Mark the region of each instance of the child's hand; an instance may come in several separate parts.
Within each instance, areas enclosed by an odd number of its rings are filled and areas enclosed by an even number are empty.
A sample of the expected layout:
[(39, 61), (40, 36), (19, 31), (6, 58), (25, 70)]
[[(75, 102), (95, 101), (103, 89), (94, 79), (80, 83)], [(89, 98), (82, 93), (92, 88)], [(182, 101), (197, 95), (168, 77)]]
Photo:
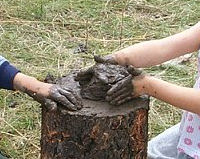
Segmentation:
[(24, 91), (34, 99), (42, 104), (44, 104), (49, 110), (53, 110), (57, 109), (57, 103), (61, 105), (62, 107), (63, 108), (69, 110), (74, 111), (78, 110), (82, 108), (82, 100), (76, 92), (67, 88), (63, 88), (57, 85), (54, 85), (41, 82), (41, 86), (39, 88), (38, 86), (38, 91), (34, 92), (34, 93), (29, 90)]
[(112, 87), (107, 93), (106, 99), (110, 104), (115, 105), (119, 105), (123, 103), (132, 99), (133, 97), (133, 86), (132, 81), (133, 79), (132, 75), (130, 75), (126, 77), (122, 80), (118, 82), (113, 86)]
[(139, 97), (137, 96), (143, 95), (143, 88), (139, 88), (141, 87), (141, 85), (137, 83), (140, 82), (144, 77), (144, 76), (141, 71), (137, 69), (132, 68), (129, 70), (133, 73), (129, 75), (129, 76), (118, 82), (113, 86), (112, 87), (107, 93), (107, 95), (106, 99), (110, 104), (115, 105), (119, 105), (124, 103), (134, 98), (135, 97)]

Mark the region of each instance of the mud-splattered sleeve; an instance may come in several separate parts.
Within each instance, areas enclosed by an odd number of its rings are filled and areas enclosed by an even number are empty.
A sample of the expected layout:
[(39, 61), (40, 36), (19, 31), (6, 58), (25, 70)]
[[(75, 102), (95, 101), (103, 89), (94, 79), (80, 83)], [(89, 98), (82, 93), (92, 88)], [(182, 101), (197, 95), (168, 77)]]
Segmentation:
[(19, 71), (18, 69), (11, 65), (8, 61), (8, 60), (1, 56), (0, 57), (0, 88), (11, 90), (13, 90), (13, 80), (15, 76)]

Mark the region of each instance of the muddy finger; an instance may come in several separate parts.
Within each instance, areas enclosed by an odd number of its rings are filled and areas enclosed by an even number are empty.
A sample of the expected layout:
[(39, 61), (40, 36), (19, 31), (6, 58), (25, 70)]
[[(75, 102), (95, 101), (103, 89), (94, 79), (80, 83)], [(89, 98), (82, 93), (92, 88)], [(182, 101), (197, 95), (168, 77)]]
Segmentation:
[(120, 95), (115, 98), (112, 98), (111, 102), (115, 103), (119, 103), (118, 102), (123, 100), (128, 97), (132, 96), (132, 91), (129, 91), (125, 93)]
[(60, 89), (59, 91), (61, 94), (62, 95), (66, 97), (69, 101), (75, 105), (77, 105), (77, 101), (73, 94), (70, 92), (63, 89)]
[(127, 71), (134, 76), (137, 76), (141, 74), (142, 72), (142, 70), (135, 68), (132, 66), (128, 66), (128, 67)]
[(134, 98), (132, 96), (128, 96), (130, 97), (127, 97), (124, 99), (123, 100), (114, 102), (115, 101), (110, 102), (111, 105), (116, 105), (116, 106), (124, 103), (131, 100), (132, 99)]
[(77, 110), (75, 105), (68, 100), (68, 98), (63, 95), (62, 95), (58, 92), (56, 93), (51, 94), (51, 99), (61, 104), (65, 107), (69, 109), (70, 110)]
[(68, 110), (72, 111), (76, 111), (77, 110), (77, 106), (76, 106), (69, 101), (66, 101), (66, 104), (62, 106), (64, 107)]
[(78, 93), (74, 91), (66, 89), (65, 88), (66, 91), (70, 92), (73, 96), (76, 102), (73, 102), (73, 103), (77, 108), (79, 111), (83, 106), (82, 98), (81, 98), (79, 94), (78, 96)]
[(122, 89), (123, 85), (123, 84), (118, 82), (117, 84), (116, 82), (116, 84), (112, 86), (112, 88), (108, 90), (107, 95), (110, 96), (114, 94), (118, 91)]
[(132, 85), (132, 79), (133, 79), (132, 75), (130, 75), (126, 77), (120, 81), (115, 84), (115, 85), (119, 85), (119, 87), (128, 87), (126, 86), (131, 87), (132, 87), (133, 83)]
[(77, 106), (75, 105), (66, 98), (66, 97), (62, 95), (58, 98), (57, 98), (59, 103), (60, 103), (63, 105), (61, 106), (68, 110), (72, 111), (76, 111), (77, 110)]
[(128, 85), (132, 86), (132, 79), (133, 79), (132, 75), (130, 75), (124, 78), (124, 79), (120, 81), (121, 83), (122, 81), (123, 85)]
[(132, 95), (131, 95), (127, 97), (119, 101), (118, 101), (116, 105), (119, 105), (129, 101), (134, 98), (133, 97)]
[(107, 101), (110, 101), (119, 96), (127, 92), (127, 88), (125, 87), (119, 90), (120, 91), (115, 92), (112, 94), (107, 95), (106, 98)]
[(107, 63), (116, 65), (117, 63), (112, 55), (108, 55), (104, 57), (99, 56), (95, 55), (94, 58), (95, 62), (100, 63)]
[(95, 62), (100, 63), (105, 63), (105, 59), (100, 56), (96, 55), (94, 55), (94, 58)]
[(130, 75), (124, 78), (124, 79), (118, 82), (109, 90), (108, 89), (107, 95), (109, 96), (113, 94), (114, 94), (120, 90), (125, 87), (130, 87), (131, 90), (133, 88), (132, 81), (132, 75)]
[(77, 109), (80, 110), (83, 106), (82, 98), (75, 92), (73, 92), (73, 94), (76, 99), (78, 104), (77, 105)]
[(89, 80), (92, 76), (94, 72), (94, 68), (92, 67), (88, 68), (87, 70), (83, 70), (77, 73), (77, 76), (75, 78), (76, 81), (85, 80)]
[(74, 96), (76, 99), (77, 100), (82, 101), (82, 98), (77, 92), (67, 88), (62, 88), (65, 90), (68, 92), (69, 92), (74, 95)]

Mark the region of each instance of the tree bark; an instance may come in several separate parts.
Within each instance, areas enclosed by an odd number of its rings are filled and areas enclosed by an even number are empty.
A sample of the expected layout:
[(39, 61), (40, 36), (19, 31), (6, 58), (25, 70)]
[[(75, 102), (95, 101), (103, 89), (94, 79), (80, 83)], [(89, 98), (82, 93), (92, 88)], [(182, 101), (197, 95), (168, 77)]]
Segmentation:
[(149, 100), (145, 98), (139, 98), (118, 106), (112, 106), (105, 102), (87, 100), (83, 100), (85, 106), (81, 110), (74, 112), (61, 110), (55, 111), (47, 111), (45, 107), (42, 108), (42, 127), (41, 150), (41, 158), (44, 159), (147, 159), (148, 124), (148, 110)]

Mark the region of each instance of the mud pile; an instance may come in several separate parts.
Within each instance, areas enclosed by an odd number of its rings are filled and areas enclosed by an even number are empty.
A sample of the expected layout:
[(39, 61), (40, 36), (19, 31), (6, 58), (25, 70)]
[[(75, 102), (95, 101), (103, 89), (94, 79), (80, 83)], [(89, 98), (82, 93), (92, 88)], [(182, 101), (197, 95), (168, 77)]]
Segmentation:
[(74, 91), (77, 91), (80, 96), (85, 99), (95, 100), (96, 101), (101, 101), (105, 100), (106, 94), (109, 89), (115, 84), (126, 77), (130, 75), (129, 70), (128, 72), (128, 67), (106, 63), (96, 63), (96, 64), (87, 70), (85, 71), (73, 72), (63, 77), (57, 79), (53, 79), (51, 76), (47, 77), (46, 82), (50, 83), (54, 83), (63, 86), (61, 87), (66, 87), (70, 88)]
[(109, 64), (96, 63), (96, 65), (95, 65), (89, 69), (90, 70), (86, 73), (85, 74), (81, 72), (77, 74), (76, 80), (79, 82), (80, 86), (81, 96), (86, 99), (97, 100), (104, 100), (106, 96), (107, 91), (115, 84), (119, 81), (123, 79), (129, 75), (129, 73), (127, 70), (127, 68), (122, 66)]

